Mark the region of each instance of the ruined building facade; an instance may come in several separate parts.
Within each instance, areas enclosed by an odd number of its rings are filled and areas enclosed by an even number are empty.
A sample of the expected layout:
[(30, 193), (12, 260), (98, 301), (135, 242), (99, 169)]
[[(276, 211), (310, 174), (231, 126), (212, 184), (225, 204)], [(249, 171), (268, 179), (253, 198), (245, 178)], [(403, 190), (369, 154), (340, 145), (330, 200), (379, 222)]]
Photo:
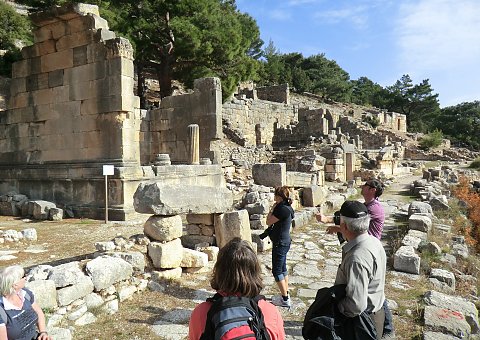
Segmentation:
[[(108, 180), (109, 215), (111, 219), (124, 220), (134, 213), (133, 195), (140, 182), (150, 180), (216, 187), (224, 184), (222, 165), (226, 157), (220, 141), (224, 136), (242, 146), (269, 147), (286, 151), (277, 153), (277, 160), (287, 162), (287, 169), (293, 171), (290, 183), (311, 182), (321, 186), (324, 180), (341, 180), (352, 179), (359, 163), (354, 153), (363, 148), (360, 133), (348, 124), (348, 113), (327, 104), (311, 107), (292, 102), (287, 85), (245, 90), (227, 102), (222, 104), (221, 84), (217, 78), (197, 79), (191, 93), (161, 99), (159, 109), (141, 110), (134, 89), (133, 49), (128, 40), (116, 37), (108, 28), (108, 23), (100, 17), (96, 5), (72, 4), (31, 15), (35, 26), (34, 44), (22, 50), (23, 59), (13, 65), (12, 80), (2, 82), (2, 89), (8, 87), (4, 110), (0, 107), (0, 193), (17, 192), (34, 199), (48, 200), (71, 208), (77, 216), (102, 218), (104, 203), (104, 178), (101, 165), (114, 164), (115, 172)], [(378, 113), (381, 122), (402, 133), (406, 130), (405, 116), (392, 113)], [(192, 151), (191, 124), (198, 126), (199, 135), (198, 146), (200, 165), (187, 166)], [(290, 149), (321, 140), (329, 145), (322, 151), (295, 151)], [(167, 157), (169, 162), (158, 164), (158, 157)], [(384, 146), (385, 140), (379, 139), (378, 146)], [(303, 171), (312, 175), (299, 175)]]

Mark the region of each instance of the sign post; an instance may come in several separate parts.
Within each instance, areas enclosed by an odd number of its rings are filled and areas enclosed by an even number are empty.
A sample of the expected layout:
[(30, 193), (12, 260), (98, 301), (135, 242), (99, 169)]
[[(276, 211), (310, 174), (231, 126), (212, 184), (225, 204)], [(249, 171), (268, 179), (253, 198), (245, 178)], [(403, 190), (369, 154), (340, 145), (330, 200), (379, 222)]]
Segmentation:
[(114, 165), (103, 165), (103, 174), (105, 177), (105, 224), (109, 223), (108, 222), (108, 175), (114, 175)]

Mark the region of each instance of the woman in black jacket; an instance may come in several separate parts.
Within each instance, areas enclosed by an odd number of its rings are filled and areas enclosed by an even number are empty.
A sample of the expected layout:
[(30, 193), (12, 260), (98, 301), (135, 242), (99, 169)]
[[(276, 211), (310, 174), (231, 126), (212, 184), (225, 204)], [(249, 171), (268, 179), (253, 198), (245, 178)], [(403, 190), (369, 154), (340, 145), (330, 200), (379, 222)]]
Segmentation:
[(288, 290), (288, 274), (286, 264), (286, 257), (291, 245), (290, 230), (294, 214), (293, 208), (291, 206), (292, 201), (288, 187), (284, 186), (275, 188), (274, 197), (275, 203), (268, 215), (266, 222), (270, 227), (266, 230), (273, 244), (272, 255), (272, 272), (275, 280), (279, 288), (281, 295), (272, 297), (272, 302), (274, 305), (291, 308), (291, 302)]

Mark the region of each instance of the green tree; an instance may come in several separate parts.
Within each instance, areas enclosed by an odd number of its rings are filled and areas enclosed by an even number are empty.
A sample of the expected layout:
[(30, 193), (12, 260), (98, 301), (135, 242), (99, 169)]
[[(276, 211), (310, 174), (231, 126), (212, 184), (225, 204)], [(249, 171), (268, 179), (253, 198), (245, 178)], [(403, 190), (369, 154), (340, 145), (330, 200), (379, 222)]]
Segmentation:
[[(224, 98), (233, 92), (239, 81), (250, 79), (255, 76), (259, 62), (253, 57), (259, 57), (261, 43), (258, 26), (253, 18), (238, 11), (234, 0), (121, 0), (111, 1), (93, 0), (89, 2), (99, 5), (101, 15), (107, 19), (112, 30), (129, 39), (135, 50), (135, 61), (139, 78), (139, 96), (143, 98), (143, 76), (147, 71), (156, 73), (159, 81), (161, 98), (172, 94), (172, 79), (181, 80), (187, 87), (192, 87), (194, 79), (209, 76), (216, 76), (221, 79)], [(41, 0), (27, 0), (22, 2), (32, 5), (60, 3), (65, 1)]]
[(396, 82), (393, 86), (386, 88), (390, 95), (389, 100), (386, 107), (391, 111), (402, 113), (406, 115), (409, 129), (413, 131), (428, 132), (433, 128), (433, 123), (440, 112), (440, 108), (438, 100), (438, 94), (434, 93), (428, 79), (423, 80), (421, 83), (414, 85), (409, 75), (403, 75), (401, 79)]
[[(361, 77), (357, 80), (352, 80), (351, 82), (353, 87), (352, 90), (351, 102), (361, 105), (371, 105), (379, 107), (385, 107), (386, 100), (384, 99), (385, 95), (385, 90), (383, 87), (366, 77)], [(379, 100), (383, 98), (383, 101)]]
[(12, 63), (20, 59), (21, 56), (19, 46), (22, 44), (28, 44), (32, 41), (30, 22), (27, 17), (16, 12), (12, 6), (4, 2), (0, 2), (0, 22), (2, 23), (0, 26), (0, 50), (5, 50), (6, 52), (0, 58), (0, 74), (11, 78), (11, 67)]
[(435, 127), (442, 130), (453, 142), (472, 147), (480, 151), (480, 101), (475, 101), (473, 102), (466, 102), (453, 106), (442, 108), (438, 117), (434, 120)]

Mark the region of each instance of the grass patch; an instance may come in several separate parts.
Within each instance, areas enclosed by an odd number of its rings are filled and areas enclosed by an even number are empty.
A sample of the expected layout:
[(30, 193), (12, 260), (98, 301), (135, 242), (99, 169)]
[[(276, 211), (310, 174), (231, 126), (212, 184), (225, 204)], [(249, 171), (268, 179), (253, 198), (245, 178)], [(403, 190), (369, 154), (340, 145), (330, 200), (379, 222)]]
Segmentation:
[(480, 157), (478, 157), (470, 163), (469, 168), (480, 169)]

